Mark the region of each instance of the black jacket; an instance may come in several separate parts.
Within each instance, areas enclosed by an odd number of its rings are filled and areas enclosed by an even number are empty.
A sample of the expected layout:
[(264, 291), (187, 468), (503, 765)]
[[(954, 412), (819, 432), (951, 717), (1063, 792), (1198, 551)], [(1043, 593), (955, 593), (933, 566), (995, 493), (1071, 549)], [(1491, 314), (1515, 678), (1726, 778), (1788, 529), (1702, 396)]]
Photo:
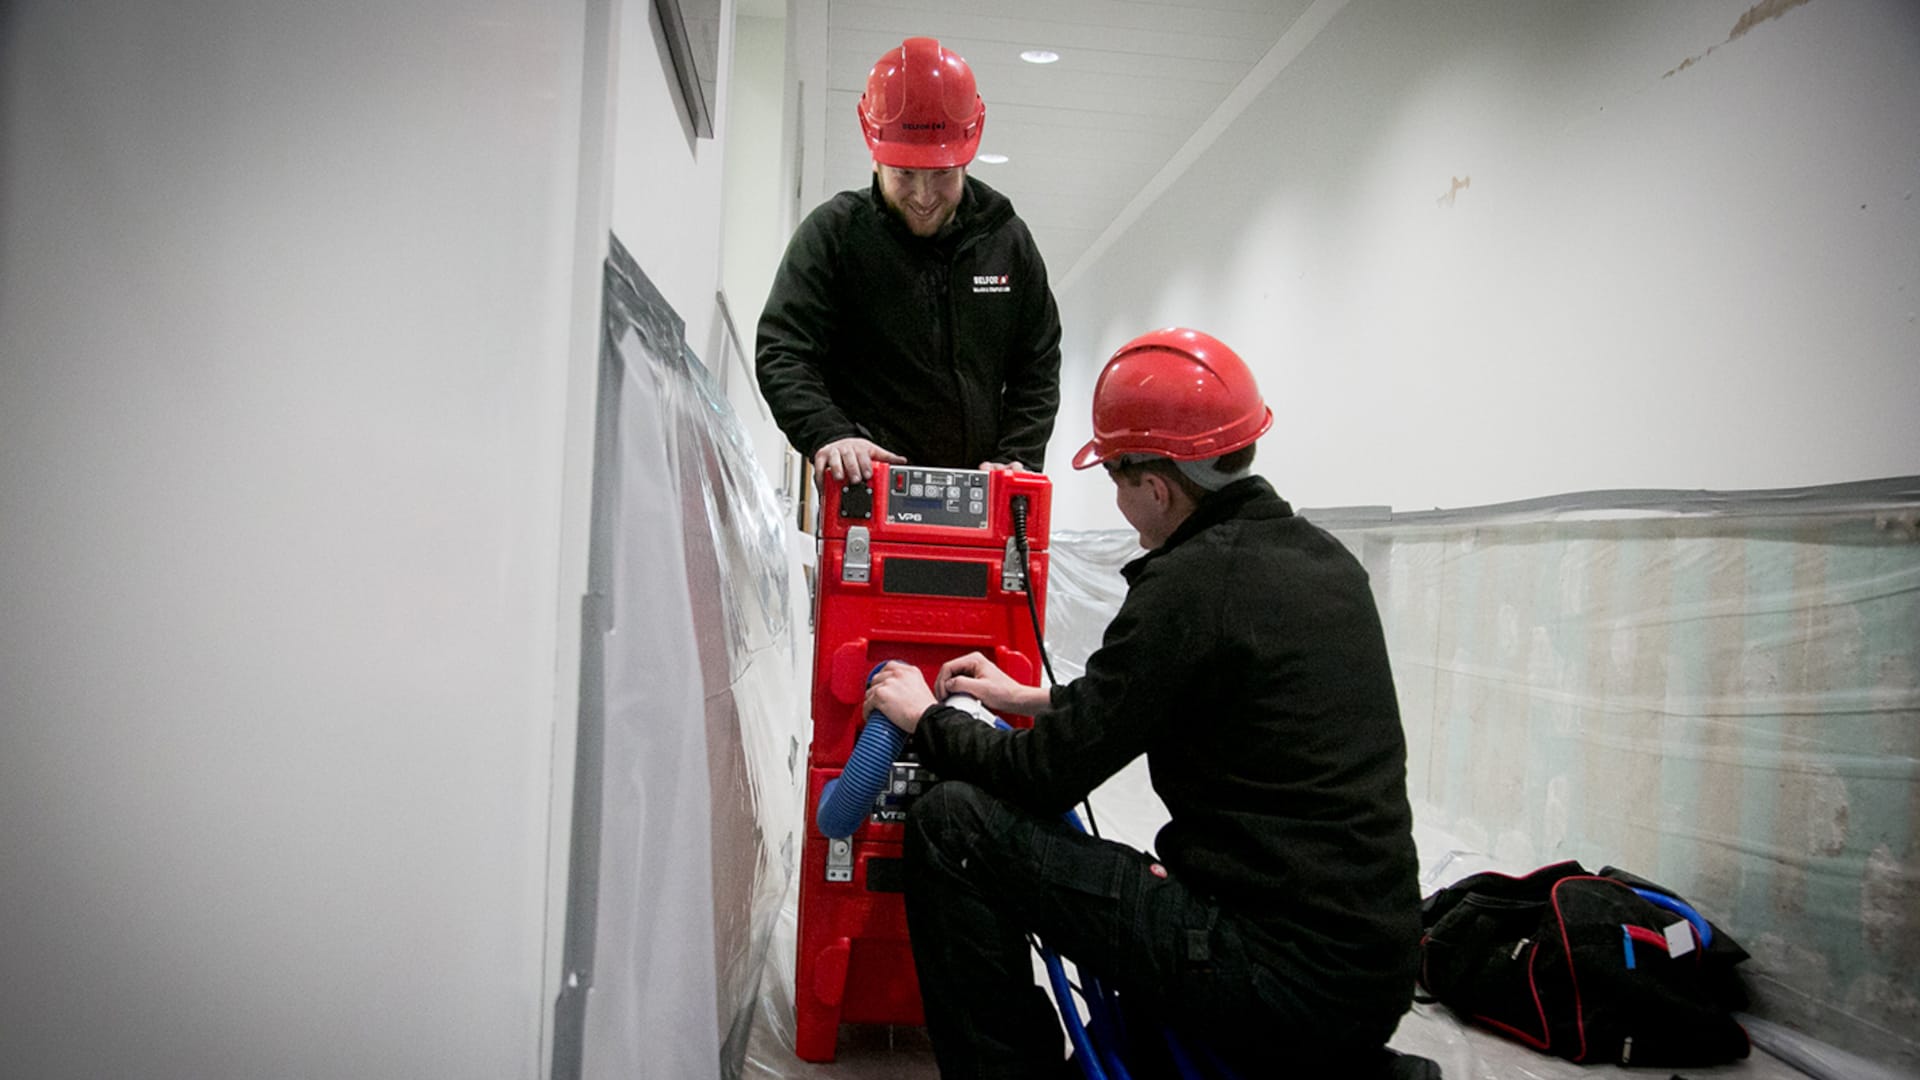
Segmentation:
[(861, 434), (921, 465), (970, 468), (990, 459), (1041, 467), (1058, 403), (1060, 321), (1039, 251), (1008, 199), (970, 176), (953, 221), (935, 238), (918, 238), (884, 205), (878, 186), (840, 193), (814, 210), (796, 230), (773, 283), (757, 332), (758, 382), (782, 431), (808, 457), (831, 440)]
[(994, 731), (955, 709), (935, 705), (924, 715), (917, 736), (928, 764), (943, 778), (965, 780), (1040, 815), (1059, 814), (1144, 751), (1153, 786), (1172, 815), (1156, 839), (1157, 858), (1185, 885), (1253, 923), (1255, 943), (1319, 974), (1330, 1001), (1399, 1011), (1410, 1001), (1420, 925), (1416, 858), (1405, 786), (1405, 743), (1381, 627), (1365, 570), (1335, 538), (1296, 515), (1262, 478), (1252, 476), (1208, 497), (1164, 545), (1124, 568), (1130, 590), (1081, 678), (1052, 690), (1052, 705), (1027, 732)]

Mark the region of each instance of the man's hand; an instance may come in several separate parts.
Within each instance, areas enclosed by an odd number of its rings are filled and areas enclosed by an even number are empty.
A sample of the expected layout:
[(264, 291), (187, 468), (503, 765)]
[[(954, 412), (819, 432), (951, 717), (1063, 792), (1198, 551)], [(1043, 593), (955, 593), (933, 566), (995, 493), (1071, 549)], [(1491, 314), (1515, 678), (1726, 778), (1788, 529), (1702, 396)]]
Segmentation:
[(899, 661), (893, 661), (886, 664), (872, 679), (865, 697), (865, 712), (880, 711), (898, 728), (910, 735), (915, 731), (922, 714), (937, 702), (918, 667)]
[(870, 481), (875, 460), (898, 464), (905, 464), (907, 459), (861, 437), (848, 437), (828, 443), (816, 451), (812, 461), (817, 475), (831, 472), (836, 479), (845, 482), (851, 475), (863, 483)]
[(1027, 686), (1016, 681), (979, 652), (974, 652), (950, 661), (943, 665), (935, 681), (934, 693), (943, 698), (955, 692), (970, 694), (993, 711), (1023, 715), (1032, 715), (1047, 708), (1051, 700), (1049, 692), (1043, 688)]
[(990, 461), (980, 463), (978, 470), (987, 471), (1032, 472), (1020, 462), (999, 462)]

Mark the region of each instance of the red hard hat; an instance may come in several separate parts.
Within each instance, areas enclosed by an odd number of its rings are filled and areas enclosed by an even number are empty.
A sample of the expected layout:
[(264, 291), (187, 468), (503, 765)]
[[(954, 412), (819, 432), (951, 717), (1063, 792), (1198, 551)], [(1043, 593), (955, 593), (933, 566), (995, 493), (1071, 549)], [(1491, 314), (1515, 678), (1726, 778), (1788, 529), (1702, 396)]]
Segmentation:
[(1093, 406), (1093, 437), (1072, 459), (1077, 470), (1127, 454), (1144, 454), (1189, 461), (1216, 457), (1250, 445), (1270, 428), (1273, 419), (1247, 366), (1235, 352), (1210, 335), (1185, 328), (1168, 328), (1147, 333), (1122, 346), (1107, 362), (1096, 383)]
[(872, 68), (858, 108), (863, 133), (877, 163), (902, 168), (931, 169), (961, 166), (971, 161), (978, 147), (984, 120), (984, 104), (977, 93), (974, 77), (964, 58), (942, 47), (934, 38), (914, 37), (882, 56)]

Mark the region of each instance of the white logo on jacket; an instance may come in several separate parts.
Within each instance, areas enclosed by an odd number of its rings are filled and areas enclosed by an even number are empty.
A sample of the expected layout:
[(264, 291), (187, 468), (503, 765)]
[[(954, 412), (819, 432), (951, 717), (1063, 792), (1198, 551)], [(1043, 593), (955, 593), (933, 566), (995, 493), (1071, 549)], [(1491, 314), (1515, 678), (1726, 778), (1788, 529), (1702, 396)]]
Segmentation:
[(1007, 293), (1011, 291), (1010, 279), (1009, 275), (1004, 274), (974, 275), (972, 281), (974, 293)]

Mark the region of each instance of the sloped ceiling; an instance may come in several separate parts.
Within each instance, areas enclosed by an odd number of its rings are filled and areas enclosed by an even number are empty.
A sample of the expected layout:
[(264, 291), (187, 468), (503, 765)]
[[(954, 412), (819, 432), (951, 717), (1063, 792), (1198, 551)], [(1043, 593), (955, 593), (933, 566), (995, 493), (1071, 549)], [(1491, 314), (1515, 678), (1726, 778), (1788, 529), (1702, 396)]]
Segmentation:
[[(1261, 62), (1310, 6), (1310, 0), (830, 0), (826, 5), (826, 75), (823, 178), (825, 193), (867, 185), (872, 161), (858, 128), (855, 111), (872, 64), (908, 36), (933, 36), (968, 59), (988, 110), (980, 153), (1006, 155), (1005, 163), (975, 162), (970, 172), (1009, 196), (1034, 234), (1056, 282), (1071, 269)], [(1044, 66), (1022, 61), (1020, 53), (1032, 49), (1052, 50), (1060, 59)]]

